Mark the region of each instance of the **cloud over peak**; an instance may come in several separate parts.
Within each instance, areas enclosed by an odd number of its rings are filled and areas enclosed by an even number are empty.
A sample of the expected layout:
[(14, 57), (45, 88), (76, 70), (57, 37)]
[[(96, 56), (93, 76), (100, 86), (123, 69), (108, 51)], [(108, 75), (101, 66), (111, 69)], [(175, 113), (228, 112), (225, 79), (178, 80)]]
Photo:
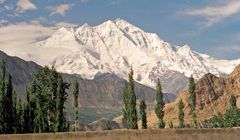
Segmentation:
[(50, 9), (51, 12), (50, 15), (59, 15), (64, 16), (67, 11), (71, 9), (74, 5), (75, 4), (61, 4), (59, 5), (54, 7), (50, 6), (46, 8), (49, 9)]
[(240, 12), (240, 1), (238, 0), (232, 0), (223, 5), (215, 7), (206, 7), (201, 9), (191, 10), (185, 12), (186, 15), (195, 16), (200, 16), (205, 18), (204, 25), (205, 27), (209, 27), (217, 23), (222, 21), (227, 18), (236, 14)]
[(16, 3), (17, 9), (19, 12), (23, 12), (29, 10), (35, 10), (38, 8), (29, 0), (18, 0), (17, 5)]

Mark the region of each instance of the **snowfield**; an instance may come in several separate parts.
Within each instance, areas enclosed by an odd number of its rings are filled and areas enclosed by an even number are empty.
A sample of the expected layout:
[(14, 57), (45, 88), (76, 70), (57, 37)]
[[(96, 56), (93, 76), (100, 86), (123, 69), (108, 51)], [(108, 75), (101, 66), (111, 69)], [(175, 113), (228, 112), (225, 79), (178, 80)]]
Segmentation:
[[(148, 86), (155, 87), (154, 77), (159, 77), (170, 70), (182, 73), (186, 76), (192, 75), (196, 78), (199, 78), (209, 72), (218, 76), (226, 75), (232, 71), (236, 65), (240, 64), (240, 59), (236, 60), (219, 60), (204, 54), (193, 51), (191, 49), (188, 45), (180, 46), (174, 46), (163, 40), (156, 34), (152, 33), (148, 33), (122, 19), (117, 19), (114, 21), (109, 20), (99, 25), (93, 27), (87, 24), (85, 24), (79, 27), (62, 27), (58, 29), (52, 27), (47, 28), (40, 25), (34, 25), (39, 28), (32, 28), (31, 33), (34, 37), (30, 38), (19, 36), (20, 37), (29, 41), (17, 43), (12, 43), (7, 37), (7, 35), (3, 35), (0, 40), (0, 49), (11, 55), (17, 56), (23, 59), (34, 61), (41, 65), (45, 65), (54, 66), (59, 72), (80, 74), (83, 78), (92, 79), (96, 74), (105, 73), (113, 73), (122, 78), (127, 79), (130, 66), (134, 67), (135, 79), (139, 82)], [(2, 27), (0, 30), (0, 34), (4, 34), (9, 34), (8, 27)], [(23, 33), (27, 32), (21, 28)], [(41, 33), (39, 36), (35, 36), (39, 33)]]

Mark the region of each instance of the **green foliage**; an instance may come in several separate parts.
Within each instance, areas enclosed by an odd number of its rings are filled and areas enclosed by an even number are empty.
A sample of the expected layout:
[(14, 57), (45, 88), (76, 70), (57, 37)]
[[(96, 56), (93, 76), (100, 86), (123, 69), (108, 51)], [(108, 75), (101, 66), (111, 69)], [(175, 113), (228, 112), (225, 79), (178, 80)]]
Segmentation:
[(134, 82), (133, 75), (133, 71), (132, 66), (129, 75), (128, 82), (125, 86), (123, 93), (123, 102), (124, 104), (123, 115), (125, 119), (126, 121), (127, 119), (128, 128), (131, 129), (138, 129), (137, 121), (137, 117), (136, 102), (136, 97), (134, 89)]
[(3, 108), (3, 99), (5, 92), (5, 63), (2, 59), (0, 62), (0, 133), (4, 133), (3, 130), (4, 132), (3, 123), (3, 113), (4, 115)]
[(195, 129), (197, 126), (197, 122), (196, 107), (196, 100), (195, 85), (194, 78), (191, 76), (189, 79), (189, 86), (190, 102), (191, 111), (192, 119), (192, 124)]
[(142, 123), (142, 129), (147, 129), (147, 123), (146, 112), (146, 108), (147, 108), (146, 104), (144, 100), (141, 100), (140, 105), (140, 112)]
[(231, 108), (224, 113), (225, 114), (218, 113), (218, 114), (213, 116), (209, 121), (209, 123), (208, 121), (210, 127), (213, 128), (225, 128), (240, 127), (240, 109), (236, 108)]
[(56, 107), (56, 113), (55, 118), (56, 116), (55, 125), (54, 131), (57, 132), (64, 132), (62, 131), (66, 130), (66, 126), (63, 124), (66, 124), (66, 121), (64, 111), (64, 104), (66, 101), (67, 97), (67, 93), (65, 91), (66, 88), (68, 88), (68, 86), (66, 82), (65, 84), (61, 76), (59, 75), (58, 74), (57, 86), (57, 90)]
[(229, 108), (224, 114), (218, 113), (218, 114), (213, 116), (207, 123), (209, 127), (214, 128), (225, 128), (240, 127), (240, 109), (237, 108), (236, 101), (236, 97), (233, 95), (231, 95), (229, 102), (230, 106), (230, 110)]
[(35, 114), (36, 104), (35, 100), (36, 101), (35, 97), (31, 95), (32, 92), (33, 94), (35, 90), (34, 85), (36, 86), (35, 82), (33, 82), (31, 87), (26, 88), (26, 102), (24, 102), (23, 107), (23, 117), (24, 121), (23, 128), (23, 133), (33, 133), (34, 131), (34, 122)]
[[(80, 122), (83, 122), (87, 124), (93, 122), (93, 121), (98, 120), (102, 118), (107, 118), (105, 119), (111, 120), (121, 115), (122, 115), (121, 111), (117, 109), (100, 108), (83, 107), (82, 106), (79, 110), (79, 118)], [(71, 112), (73, 112), (72, 114), (74, 115), (74, 111)]]
[(14, 131), (15, 122), (13, 99), (13, 94), (12, 79), (11, 75), (8, 75), (8, 80), (6, 82), (5, 88), (5, 92), (3, 96), (3, 100), (2, 104), (3, 110), (3, 132), (6, 133), (13, 133)]
[(76, 132), (77, 130), (77, 125), (79, 120), (78, 115), (79, 117), (78, 108), (78, 102), (79, 88), (79, 84), (76, 79), (73, 83), (73, 94), (74, 100), (75, 114), (75, 128), (74, 128)]
[(66, 102), (67, 96), (66, 90), (70, 85), (64, 82), (60, 74), (57, 73), (54, 69), (50, 69), (46, 67), (40, 70), (35, 76), (30, 86), (26, 88), (26, 102), (22, 103), (20, 99), (17, 104), (17, 96), (15, 92), (13, 92), (12, 79), (10, 73), (8, 76), (7, 81), (5, 81), (5, 62), (0, 60), (0, 133), (24, 133), (41, 132), (64, 131), (68, 130), (68, 124), (65, 119), (66, 113), (64, 110), (64, 103)]
[[(69, 86), (67, 83), (63, 82), (61, 75), (57, 73), (54, 69), (50, 69), (47, 67), (45, 67), (39, 71), (35, 76), (32, 83), (29, 88), (27, 92), (28, 99), (27, 103), (25, 107), (25, 119), (30, 118), (28, 119), (33, 120), (33, 130), (35, 132), (43, 132), (62, 131), (64, 130), (66, 125), (64, 111), (64, 103), (66, 100), (66, 95), (67, 95), (65, 91), (68, 87)], [(29, 123), (25, 126), (30, 125)]]
[(128, 88), (129, 100), (129, 106), (128, 121), (128, 125), (130, 129), (138, 129), (137, 120), (138, 120), (137, 117), (136, 102), (136, 97), (134, 89), (134, 82), (133, 75), (133, 71), (132, 66), (129, 74)]
[(17, 128), (16, 126), (16, 132), (19, 133), (23, 133), (24, 131), (24, 115), (23, 108), (21, 100), (19, 100), (17, 104), (16, 112), (16, 116), (17, 124), (16, 122), (17, 126), (16, 124)]
[(156, 99), (156, 103), (155, 112), (157, 116), (159, 121), (158, 126), (158, 128), (163, 128), (165, 127), (165, 123), (163, 119), (164, 117), (164, 112), (163, 110), (165, 106), (165, 104), (163, 100), (163, 95), (160, 81), (158, 78), (156, 89), (157, 89)]
[(17, 113), (17, 95), (15, 91), (14, 91), (12, 96), (13, 106), (13, 125), (14, 133), (17, 133), (17, 124), (18, 126), (17, 121), (17, 116), (18, 118)]
[(179, 122), (179, 128), (184, 128), (185, 127), (184, 122), (184, 113), (183, 108), (184, 110), (184, 105), (181, 99), (178, 104), (179, 112), (178, 116)]

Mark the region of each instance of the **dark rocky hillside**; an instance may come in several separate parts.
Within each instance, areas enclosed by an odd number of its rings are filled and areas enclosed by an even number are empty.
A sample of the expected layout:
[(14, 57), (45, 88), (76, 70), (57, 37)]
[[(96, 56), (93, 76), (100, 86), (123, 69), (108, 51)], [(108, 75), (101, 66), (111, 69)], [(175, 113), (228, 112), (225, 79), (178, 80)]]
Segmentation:
[[(96, 109), (96, 108), (107, 109), (114, 109), (121, 113), (122, 105), (122, 91), (124, 84), (127, 81), (112, 74), (107, 73), (96, 76), (93, 80), (81, 79), (80, 75), (68, 74), (62, 74), (65, 80), (69, 82), (74, 81), (72, 80), (77, 79), (79, 83), (80, 89), (79, 101), (81, 108)], [(12, 75), (13, 79), (13, 83), (14, 89), (19, 97), (24, 98), (25, 94), (25, 89), (27, 85), (31, 82), (34, 75), (41, 67), (35, 63), (30, 61), (25, 61), (17, 57), (9, 56), (3, 52), (0, 51), (0, 59), (6, 60), (6, 71)], [(171, 87), (173, 90), (167, 94), (165, 94), (165, 101), (170, 102), (174, 100), (177, 93), (178, 92), (185, 87), (184, 83), (180, 87), (174, 86), (181, 81), (187, 81), (179, 74), (173, 73), (169, 76), (172, 76), (172, 78), (166, 78), (171, 80), (165, 80), (163, 76), (161, 79), (166, 90), (171, 91), (170, 85), (175, 85)], [(149, 109), (153, 109), (155, 97), (155, 91), (154, 89), (138, 83), (136, 83), (135, 89), (138, 99), (145, 99), (148, 105)], [(71, 94), (70, 94), (68, 100), (67, 106), (68, 112), (72, 112), (71, 105), (72, 107), (72, 101), (71, 103), (72, 98)], [(99, 118), (93, 118), (89, 120), (99, 119), (101, 117), (104, 117), (104, 113), (101, 115), (102, 112), (100, 112)], [(67, 92), (71, 93), (71, 89)], [(119, 113), (115, 114), (119, 116)], [(94, 116), (93, 114), (90, 115)]]

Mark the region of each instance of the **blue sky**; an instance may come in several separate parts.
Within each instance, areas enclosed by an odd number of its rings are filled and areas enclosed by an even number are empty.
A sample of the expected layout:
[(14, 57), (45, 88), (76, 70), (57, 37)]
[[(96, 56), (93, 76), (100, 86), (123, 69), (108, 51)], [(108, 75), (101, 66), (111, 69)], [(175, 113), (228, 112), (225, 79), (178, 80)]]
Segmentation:
[(139, 27), (148, 32), (154, 32), (156, 33), (167, 42), (177, 45), (181, 45), (188, 44), (192, 49), (202, 53), (205, 53), (218, 58), (224, 58), (231, 59), (240, 58), (240, 0), (203, 0), (199, 1), (185, 0), (0, 0), (0, 24), (16, 24), (20, 22), (25, 22), (38, 21), (42, 24), (47, 25), (55, 24), (59, 22), (65, 22), (77, 24), (87, 23), (91, 25), (96, 25), (101, 23), (106, 20), (111, 19), (122, 18)]

